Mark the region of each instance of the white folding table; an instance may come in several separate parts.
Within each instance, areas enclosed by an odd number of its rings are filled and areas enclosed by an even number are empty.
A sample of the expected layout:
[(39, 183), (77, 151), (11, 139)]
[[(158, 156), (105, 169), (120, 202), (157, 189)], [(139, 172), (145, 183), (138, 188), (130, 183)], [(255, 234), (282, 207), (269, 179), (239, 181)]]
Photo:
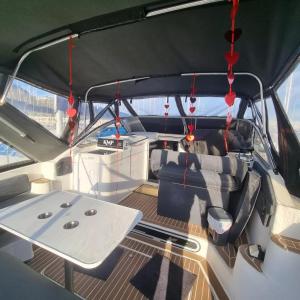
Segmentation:
[(41, 247), (65, 259), (65, 286), (68, 290), (73, 291), (73, 263), (81, 267), (87, 269), (92, 269), (100, 265), (111, 253), (142, 218), (142, 214), (140, 211), (115, 204), (98, 200), (75, 193), (69, 192), (53, 192), (45, 195), (41, 195), (20, 203), (0, 210), (0, 228)]

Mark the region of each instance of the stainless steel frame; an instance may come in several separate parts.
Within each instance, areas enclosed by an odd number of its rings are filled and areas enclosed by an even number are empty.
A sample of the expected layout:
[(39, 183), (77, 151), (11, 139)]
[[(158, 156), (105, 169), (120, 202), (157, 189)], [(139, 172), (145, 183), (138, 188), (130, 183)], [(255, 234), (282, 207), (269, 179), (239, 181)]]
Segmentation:
[(42, 45), (32, 49), (24, 53), (19, 60), (12, 74), (9, 78), (6, 85), (2, 96), (0, 101), (0, 105), (2, 105), (5, 103), (5, 99), (9, 91), (14, 80), (15, 79), (20, 68), (25, 59), (31, 54), (38, 51), (48, 48), (52, 46), (63, 42), (67, 40), (71, 37), (73, 38), (77, 38), (79, 34), (71, 34), (73, 35), (66, 36)]

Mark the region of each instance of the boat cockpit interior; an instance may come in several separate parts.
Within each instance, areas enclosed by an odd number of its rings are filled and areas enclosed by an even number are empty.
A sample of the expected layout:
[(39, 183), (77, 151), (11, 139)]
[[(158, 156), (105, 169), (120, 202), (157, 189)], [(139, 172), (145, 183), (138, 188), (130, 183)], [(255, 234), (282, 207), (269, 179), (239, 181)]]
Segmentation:
[(0, 7), (0, 299), (154, 299), (158, 300), (255, 299), (298, 299), (300, 295), (300, 128), (300, 2), (296, 0), (213, 0), (187, 1), (183, 0), (95, 1), (28, 1), (2, 1)]

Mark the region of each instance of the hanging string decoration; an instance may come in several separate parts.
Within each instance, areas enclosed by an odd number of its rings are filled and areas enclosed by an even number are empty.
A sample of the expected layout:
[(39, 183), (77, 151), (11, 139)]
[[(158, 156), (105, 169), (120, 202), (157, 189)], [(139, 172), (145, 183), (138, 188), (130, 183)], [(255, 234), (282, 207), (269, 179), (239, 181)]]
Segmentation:
[(188, 143), (185, 155), (185, 169), (183, 177), (183, 182), (184, 188), (186, 185), (186, 175), (188, 170), (189, 160), (189, 147), (190, 143), (193, 143), (195, 139), (194, 133), (196, 126), (196, 119), (194, 119), (194, 124), (193, 122), (193, 118), (192, 118), (196, 110), (196, 99), (197, 101), (196, 94), (196, 74), (193, 74), (192, 80), (191, 91), (190, 95), (189, 112), (191, 117), (190, 122), (187, 127), (188, 127), (188, 133), (187, 133), (185, 138)]
[(228, 65), (227, 72), (227, 78), (229, 86), (229, 90), (225, 97), (225, 101), (228, 107), (227, 115), (226, 120), (226, 127), (224, 133), (224, 144), (226, 152), (228, 153), (228, 134), (232, 120), (232, 115), (231, 111), (235, 101), (236, 94), (233, 90), (232, 86), (235, 79), (233, 70), (233, 66), (238, 62), (240, 56), (239, 53), (235, 51), (235, 43), (240, 37), (242, 33), (241, 29), (235, 28), (236, 18), (237, 13), (239, 8), (239, 0), (228, 0), (232, 2), (232, 7), (230, 13), (231, 25), (231, 29), (226, 32), (224, 36), (226, 40), (230, 43), (230, 50), (225, 53), (225, 59)]
[(191, 117), (190, 122), (188, 125), (188, 132), (185, 138), (186, 138), (186, 141), (191, 142), (193, 142), (195, 138), (194, 134), (195, 128), (195, 124), (193, 124), (193, 120), (192, 118), (196, 110), (196, 108), (195, 104), (197, 99), (196, 98), (196, 75), (194, 74), (192, 79), (192, 83), (190, 97), (190, 104), (189, 109), (190, 115)]
[[(164, 111), (164, 116), (165, 130), (165, 134), (166, 132), (166, 125), (169, 114), (169, 110), (170, 106), (169, 102), (169, 98), (168, 96), (164, 105), (165, 113)], [(164, 149), (168, 148), (167, 147), (167, 142), (168, 141), (164, 140)]]
[(70, 131), (69, 146), (70, 144), (70, 147), (73, 142), (74, 138), (74, 133), (76, 122), (77, 111), (74, 107), (75, 99), (74, 101), (73, 90), (73, 52), (74, 44), (72, 36), (70, 36), (68, 43), (68, 50), (69, 70), (69, 90), (67, 115), (69, 116), (68, 124)]

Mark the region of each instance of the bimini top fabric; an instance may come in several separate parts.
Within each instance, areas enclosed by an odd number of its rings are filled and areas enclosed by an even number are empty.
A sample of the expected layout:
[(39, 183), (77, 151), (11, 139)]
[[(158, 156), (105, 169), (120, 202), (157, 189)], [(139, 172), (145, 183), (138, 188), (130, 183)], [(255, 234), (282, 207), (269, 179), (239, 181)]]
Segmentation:
[[(180, 78), (176, 76), (166, 78), (163, 76), (194, 72), (226, 72), (226, 64), (224, 54), (228, 48), (228, 43), (224, 38), (224, 34), (230, 27), (229, 15), (231, 4), (226, 0), (152, 17), (146, 17), (147, 13), (155, 9), (181, 3), (187, 1), (152, 1), (148, 0), (116, 1), (73, 1), (43, 0), (13, 1), (1, 1), (0, 10), (0, 71), (10, 74), (23, 53), (32, 48), (54, 39), (74, 33), (80, 34), (80, 38), (75, 40), (73, 60), (73, 89), (76, 96), (83, 97), (88, 87), (96, 84), (136, 77), (152, 76), (157, 78), (123, 86), (121, 94), (130, 97), (166, 93), (187, 93), (190, 89), (190, 80)], [(299, 54), (300, 0), (241, 0), (236, 27), (242, 28), (242, 36), (236, 43), (236, 49), (240, 54), (240, 59), (235, 68), (235, 72), (251, 72), (260, 77), (266, 90), (278, 80), (288, 64), (294, 61)], [(30, 55), (21, 66), (19, 77), (62, 94), (68, 94), (68, 54), (67, 41)], [(210, 77), (199, 81), (198, 94), (225, 94), (228, 86), (225, 78)], [(252, 97), (258, 93), (258, 85), (255, 80), (244, 77), (236, 80), (234, 89), (241, 95)], [(94, 99), (110, 100), (114, 94), (113, 88), (95, 90), (93, 95)]]

